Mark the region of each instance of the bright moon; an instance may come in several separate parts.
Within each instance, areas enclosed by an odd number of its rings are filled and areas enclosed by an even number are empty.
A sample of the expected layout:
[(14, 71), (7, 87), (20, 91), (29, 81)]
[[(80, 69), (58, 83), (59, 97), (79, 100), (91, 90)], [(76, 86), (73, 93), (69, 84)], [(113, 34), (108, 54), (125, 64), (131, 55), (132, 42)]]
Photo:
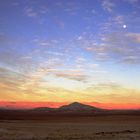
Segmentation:
[(123, 28), (126, 28), (128, 26), (124, 25), (123, 24)]

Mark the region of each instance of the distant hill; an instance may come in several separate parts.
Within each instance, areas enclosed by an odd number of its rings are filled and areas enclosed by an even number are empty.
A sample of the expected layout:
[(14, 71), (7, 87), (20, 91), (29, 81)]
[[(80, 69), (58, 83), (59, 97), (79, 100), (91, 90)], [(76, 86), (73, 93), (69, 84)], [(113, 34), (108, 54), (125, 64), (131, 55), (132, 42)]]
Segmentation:
[(27, 119), (35, 120), (46, 119), (50, 116), (55, 118), (56, 117), (61, 117), (65, 116), (69, 117), (78, 116), (91, 116), (98, 115), (102, 116), (107, 115), (140, 115), (140, 110), (107, 110), (99, 108), (97, 108), (93, 106), (83, 104), (81, 103), (75, 102), (70, 104), (62, 106), (58, 108), (41, 107), (32, 109), (7, 109), (1, 108), (0, 111), (0, 120), (6, 120), (4, 119), (11, 120), (9, 119), (13, 120), (20, 119), (22, 120)]
[(55, 108), (43, 107), (35, 108), (30, 111), (34, 112), (39, 113), (39, 112), (44, 113), (42, 112), (47, 113), (45, 112), (56, 114), (79, 114), (88, 113), (88, 114), (92, 112), (93, 113), (101, 112), (103, 110), (99, 108), (97, 108), (89, 105), (81, 104), (83, 103), (74, 102), (73, 103), (59, 107), (60, 108)]
[(75, 102), (68, 105), (65, 105), (60, 107), (59, 110), (64, 111), (82, 111), (80, 112), (85, 111), (99, 111), (102, 109), (98, 108), (88, 105), (83, 104), (81, 103)]

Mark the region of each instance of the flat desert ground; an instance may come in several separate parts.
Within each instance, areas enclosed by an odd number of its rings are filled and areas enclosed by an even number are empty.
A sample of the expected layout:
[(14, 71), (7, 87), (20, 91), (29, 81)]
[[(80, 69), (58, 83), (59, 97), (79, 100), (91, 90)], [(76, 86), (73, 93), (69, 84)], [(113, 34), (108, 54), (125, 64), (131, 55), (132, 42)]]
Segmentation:
[(126, 115), (122, 116), (116, 115), (118, 116), (97, 116), (91, 117), (93, 116), (87, 117), (59, 117), (55, 116), (51, 117), (46, 117), (46, 119), (44, 120), (0, 120), (0, 140), (140, 140), (140, 116), (134, 116), (132, 115), (128, 116)]

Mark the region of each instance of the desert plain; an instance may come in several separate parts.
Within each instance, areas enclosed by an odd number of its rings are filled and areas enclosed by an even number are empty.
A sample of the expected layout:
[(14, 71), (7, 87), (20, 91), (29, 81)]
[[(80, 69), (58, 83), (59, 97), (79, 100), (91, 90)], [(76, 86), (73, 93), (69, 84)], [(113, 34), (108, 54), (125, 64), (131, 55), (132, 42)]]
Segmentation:
[(104, 116), (70, 116), (72, 117), (64, 116), (49, 116), (42, 120), (1, 120), (0, 123), (0, 140), (140, 140), (140, 116), (138, 115), (108, 115)]

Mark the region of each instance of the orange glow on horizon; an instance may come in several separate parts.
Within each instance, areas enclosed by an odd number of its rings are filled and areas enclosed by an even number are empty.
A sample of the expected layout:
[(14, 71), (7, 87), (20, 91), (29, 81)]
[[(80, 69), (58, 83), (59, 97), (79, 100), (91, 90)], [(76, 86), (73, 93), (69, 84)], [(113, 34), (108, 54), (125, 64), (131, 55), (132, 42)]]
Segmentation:
[[(46, 107), (57, 108), (64, 105), (70, 104), (70, 102), (11, 102), (1, 101), (0, 103), (0, 107), (3, 108), (9, 108), (28, 109), (40, 107)], [(121, 103), (123, 104), (109, 103), (105, 103), (89, 102), (83, 102), (81, 103), (93, 106), (100, 108), (107, 109), (140, 109), (140, 104), (127, 103), (125, 104)]]

